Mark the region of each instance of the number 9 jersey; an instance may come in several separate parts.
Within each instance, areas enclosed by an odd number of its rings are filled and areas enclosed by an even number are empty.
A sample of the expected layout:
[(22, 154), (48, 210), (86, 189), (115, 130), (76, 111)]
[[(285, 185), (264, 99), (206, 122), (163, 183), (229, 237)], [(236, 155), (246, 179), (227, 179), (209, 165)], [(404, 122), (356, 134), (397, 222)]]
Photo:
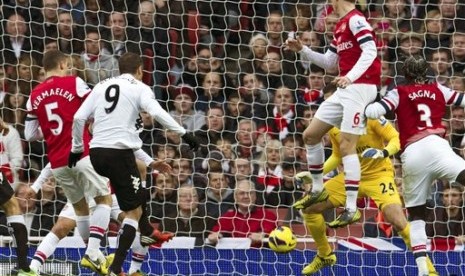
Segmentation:
[(138, 133), (142, 126), (140, 115), (140, 111), (145, 111), (149, 114), (164, 126), (180, 135), (185, 134), (185, 129), (178, 124), (159, 104), (149, 86), (136, 79), (130, 74), (123, 74), (119, 76), (106, 79), (97, 84), (74, 116), (73, 137), (73, 152), (81, 152), (83, 147), (81, 133), (84, 123), (89, 119), (93, 118), (93, 137), (90, 143), (90, 148), (134, 149), (135, 150), (140, 149), (142, 142), (139, 137)]
[[(39, 126), (46, 142), (48, 158), (52, 168), (57, 168), (67, 166), (68, 162), (68, 157), (71, 147), (72, 127), (74, 115), (91, 91), (87, 84), (81, 78), (74, 76), (66, 76), (62, 77), (54, 76), (47, 79), (32, 90), (26, 106), (28, 114), (26, 120), (26, 126), (25, 135), (27, 140), (37, 140), (28, 138), (34, 138), (41, 139), (40, 135)], [(83, 156), (88, 155), (88, 142), (90, 138), (88, 131), (85, 131), (83, 137), (84, 141)]]
[(445, 135), (445, 130), (441, 122), (445, 112), (445, 105), (460, 105), (464, 95), (456, 92), (438, 83), (430, 83), (428, 84), (417, 84), (401, 85), (387, 93), (380, 103), (387, 112), (395, 110), (400, 136), (401, 147), (403, 151), (410, 144), (432, 134)]

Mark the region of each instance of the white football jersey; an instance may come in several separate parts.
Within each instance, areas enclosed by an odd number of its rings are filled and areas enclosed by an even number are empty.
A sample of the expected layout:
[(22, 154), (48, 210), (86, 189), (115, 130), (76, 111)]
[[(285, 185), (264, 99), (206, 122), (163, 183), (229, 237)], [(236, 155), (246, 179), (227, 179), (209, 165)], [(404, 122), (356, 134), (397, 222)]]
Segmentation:
[(106, 79), (97, 84), (74, 116), (73, 135), (73, 152), (82, 152), (82, 130), (86, 121), (93, 118), (93, 136), (90, 144), (90, 148), (98, 148), (131, 149), (136, 150), (140, 148), (142, 144), (138, 134), (142, 129), (142, 121), (140, 115), (141, 110), (148, 113), (166, 128), (175, 132), (180, 135), (184, 135), (187, 131), (181, 126), (163, 109), (155, 98), (154, 94), (150, 87), (137, 80), (130, 74), (123, 74), (119, 76)]

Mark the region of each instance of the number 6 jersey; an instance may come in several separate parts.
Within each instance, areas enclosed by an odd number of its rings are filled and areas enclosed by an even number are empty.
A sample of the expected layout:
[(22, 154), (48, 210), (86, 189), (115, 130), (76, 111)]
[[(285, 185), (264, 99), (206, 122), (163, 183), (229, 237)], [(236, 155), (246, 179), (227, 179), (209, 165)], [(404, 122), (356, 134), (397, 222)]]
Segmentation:
[(460, 105), (463, 99), (463, 95), (437, 83), (431, 83), (429, 84), (418, 84), (400, 85), (388, 92), (386, 96), (382, 99), (380, 103), (387, 112), (395, 110), (400, 135), (401, 147), (404, 150), (410, 144), (432, 134), (444, 135), (445, 130), (441, 122), (444, 116), (446, 105)]
[[(27, 102), (27, 108), (28, 114), (26, 120), (25, 136), (40, 138), (40, 129), (47, 145), (47, 154), (52, 168), (56, 168), (68, 165), (68, 157), (71, 147), (71, 140), (73, 117), (91, 90), (83, 80), (75, 76), (67, 76), (61, 77), (57, 76), (53, 76), (48, 78), (42, 83), (33, 89)], [(83, 148), (84, 156), (88, 154), (88, 142), (91, 138), (87, 130), (83, 136), (85, 147)]]
[(93, 136), (90, 144), (90, 148), (130, 149), (136, 150), (141, 148), (142, 142), (139, 137), (138, 132), (141, 127), (140, 112), (144, 110), (164, 126), (180, 135), (185, 134), (185, 129), (178, 124), (160, 105), (154, 96), (154, 94), (150, 87), (139, 81), (130, 74), (123, 74), (119, 76), (106, 79), (97, 84), (74, 116), (72, 152), (81, 152), (83, 148), (82, 130), (86, 121), (93, 118), (93, 128), (92, 132)]

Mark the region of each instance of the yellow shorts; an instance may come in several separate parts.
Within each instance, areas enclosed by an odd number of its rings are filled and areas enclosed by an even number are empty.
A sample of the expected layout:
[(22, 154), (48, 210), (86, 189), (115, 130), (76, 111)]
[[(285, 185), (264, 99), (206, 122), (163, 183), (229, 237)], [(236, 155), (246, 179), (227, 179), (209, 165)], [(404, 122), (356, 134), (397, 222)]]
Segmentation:
[[(363, 178), (360, 182), (358, 196), (361, 197), (368, 197), (374, 200), (379, 209), (381, 210), (386, 206), (390, 204), (402, 204), (399, 195), (397, 191), (392, 172), (388, 172), (382, 173)], [(329, 194), (329, 201), (336, 207), (344, 206), (346, 200), (344, 180), (344, 174), (342, 173), (327, 181), (324, 185)]]

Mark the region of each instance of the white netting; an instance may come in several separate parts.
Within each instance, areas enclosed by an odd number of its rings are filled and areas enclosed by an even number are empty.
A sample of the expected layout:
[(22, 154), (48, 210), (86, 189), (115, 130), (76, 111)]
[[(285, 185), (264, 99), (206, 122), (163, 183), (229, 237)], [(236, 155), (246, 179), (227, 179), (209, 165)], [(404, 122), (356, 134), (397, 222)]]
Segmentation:
[[(291, 178), (296, 171), (306, 169), (306, 155), (302, 134), (326, 92), (324, 88), (337, 73), (325, 71), (301, 59), (299, 55), (285, 49), (283, 43), (288, 37), (296, 34), (313, 50), (323, 52), (328, 48), (337, 19), (326, 1), (199, 0), (195, 1), (168, 0), (144, 1), (54, 0), (32, 1), (4, 1), (2, 5), (2, 31), (0, 53), (0, 95), (2, 118), (17, 130), (0, 139), (1, 169), (20, 183), (31, 184), (47, 162), (45, 145), (40, 142), (29, 143), (24, 140), (25, 103), (32, 88), (45, 78), (41, 65), (42, 54), (49, 49), (59, 49), (72, 57), (73, 72), (92, 85), (105, 78), (118, 74), (117, 61), (120, 55), (128, 51), (140, 53), (144, 61), (144, 82), (152, 87), (158, 100), (187, 130), (195, 132), (203, 147), (194, 155), (185, 148), (176, 135), (164, 130), (155, 122), (143, 116), (144, 130), (141, 134), (145, 151), (156, 158), (168, 160), (173, 168), (173, 177), (148, 173), (148, 181), (151, 185), (152, 199), (149, 204), (153, 223), (180, 236), (196, 236), (195, 245), (201, 245), (222, 214), (234, 206), (233, 190), (240, 179), (250, 179), (257, 187), (257, 202), (277, 217), (277, 221), (268, 221), (271, 229), (276, 224), (288, 224), (301, 239), (295, 252), (290, 255), (275, 255), (268, 250), (230, 250), (198, 249), (192, 251), (152, 249), (142, 269), (151, 274), (213, 274), (284, 275), (299, 274), (302, 266), (313, 258), (315, 246), (299, 214), (290, 207), (303, 191), (294, 188)], [(376, 32), (378, 52), (383, 61), (381, 93), (385, 93), (399, 78), (399, 65), (407, 55), (417, 53), (424, 55), (431, 64), (430, 75), (442, 83), (460, 92), (465, 91), (465, 5), (460, 0), (363, 0), (358, 3)], [(414, 273), (415, 263), (404, 245), (389, 246), (381, 240), (360, 240), (364, 235), (363, 226), (370, 226), (376, 238), (391, 231), (377, 223), (366, 221), (370, 218), (380, 219), (367, 199), (361, 222), (340, 230), (327, 230), (330, 243), (338, 248), (338, 263), (333, 270), (337, 275), (360, 273), (394, 275)], [(52, 186), (42, 191), (42, 201), (21, 201), (27, 212), (27, 221), (31, 236), (44, 236), (52, 227), (64, 203), (64, 197)], [(177, 199), (196, 199), (190, 194), (177, 194), (179, 186), (188, 183), (195, 187), (200, 208), (194, 224), (186, 223), (177, 211)], [(464, 108), (451, 109), (444, 123), (450, 130), (451, 146), (463, 157)], [(80, 274), (78, 264), (82, 251), (61, 250), (52, 257), (49, 272)], [(451, 253), (433, 258), (441, 272), (459, 273), (463, 255)], [(454, 236), (465, 236), (465, 229), (458, 222), (453, 233), (445, 226), (437, 223), (442, 238), (449, 238), (447, 246), (460, 250), (459, 243), (450, 243)], [(5, 275), (14, 264), (8, 245), (1, 253), (0, 274)], [(436, 205), (444, 205), (442, 198), (443, 183), (439, 182), (434, 196)], [(396, 251), (368, 253), (359, 250), (380, 250), (387, 249)], [(327, 222), (334, 217), (334, 211), (324, 213)], [(432, 214), (432, 221), (437, 222), (439, 213), (448, 220), (442, 212)], [(2, 235), (10, 236), (3, 225), (0, 229)], [(118, 230), (118, 222), (113, 223), (113, 236)], [(463, 214), (451, 220), (463, 222)], [(327, 143), (327, 158), (331, 147)], [(430, 235), (438, 237), (433, 230)]]

